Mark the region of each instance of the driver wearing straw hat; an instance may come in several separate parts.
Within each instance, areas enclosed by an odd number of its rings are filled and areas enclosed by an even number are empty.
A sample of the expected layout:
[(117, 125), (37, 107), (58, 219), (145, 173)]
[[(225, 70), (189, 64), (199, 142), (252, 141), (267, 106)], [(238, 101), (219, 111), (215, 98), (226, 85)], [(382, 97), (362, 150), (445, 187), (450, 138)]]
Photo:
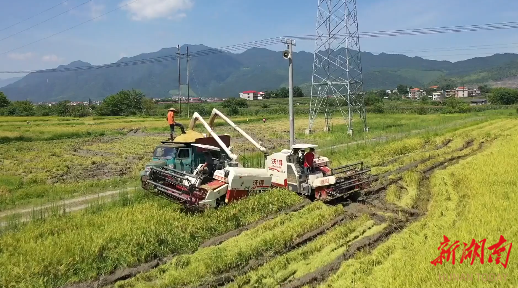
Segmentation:
[(180, 127), (182, 134), (185, 134), (186, 133), (183, 125), (179, 123), (175, 122), (174, 115), (177, 110), (174, 108), (169, 108), (168, 110), (167, 119), (168, 123), (169, 123), (171, 135), (171, 139), (173, 139), (174, 129), (175, 125), (176, 126)]

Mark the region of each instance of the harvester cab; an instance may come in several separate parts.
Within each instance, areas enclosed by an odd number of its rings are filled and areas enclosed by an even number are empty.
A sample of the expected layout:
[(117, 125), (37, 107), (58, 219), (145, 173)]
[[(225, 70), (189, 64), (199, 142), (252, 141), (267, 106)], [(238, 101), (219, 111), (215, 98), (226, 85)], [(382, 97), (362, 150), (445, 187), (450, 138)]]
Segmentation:
[(301, 151), (309, 151), (310, 148), (316, 148), (318, 145), (308, 144), (296, 144), (289, 150), (283, 150), (267, 157), (266, 164), (266, 168), (269, 174), (272, 178), (272, 184), (276, 186), (283, 187), (312, 199), (318, 199), (324, 201), (329, 201), (341, 197), (345, 197), (357, 191), (364, 189), (369, 183), (367, 177), (370, 169), (364, 167), (363, 162), (360, 162), (338, 167), (334, 169), (330, 168), (331, 162), (327, 157), (318, 156), (314, 158), (313, 166), (314, 170), (308, 173), (304, 172), (303, 161), (304, 153)]

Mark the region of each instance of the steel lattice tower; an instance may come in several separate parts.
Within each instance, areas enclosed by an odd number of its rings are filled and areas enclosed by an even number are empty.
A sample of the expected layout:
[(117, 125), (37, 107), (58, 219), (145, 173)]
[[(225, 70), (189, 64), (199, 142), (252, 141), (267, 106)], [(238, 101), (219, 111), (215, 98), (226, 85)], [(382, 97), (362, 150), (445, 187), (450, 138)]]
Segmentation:
[[(316, 28), (316, 36), (313, 69), (308, 133), (312, 133), (315, 120), (320, 109), (329, 110), (329, 105), (334, 105), (332, 110), (339, 109), (348, 126), (348, 132), (352, 135), (352, 121), (354, 113), (358, 112), (364, 126), (364, 131), (367, 131), (366, 114), (364, 103), (363, 83), (357, 15), (356, 0), (318, 0), (318, 8)], [(328, 121), (326, 121), (325, 131), (330, 129)], [(344, 106), (348, 106), (345, 112)]]

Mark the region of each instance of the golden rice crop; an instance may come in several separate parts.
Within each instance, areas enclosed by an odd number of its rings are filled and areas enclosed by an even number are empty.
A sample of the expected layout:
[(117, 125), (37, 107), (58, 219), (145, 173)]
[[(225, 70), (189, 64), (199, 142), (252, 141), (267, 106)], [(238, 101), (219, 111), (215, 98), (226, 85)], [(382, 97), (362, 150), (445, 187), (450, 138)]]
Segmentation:
[(283, 190), (273, 190), (243, 200), (235, 205), (197, 215), (189, 215), (180, 211), (179, 206), (166, 201), (149, 201), (126, 207), (117, 207), (94, 214), (74, 214), (63, 217), (49, 219), (43, 222), (33, 222), (15, 232), (8, 232), (0, 236), (0, 267), (3, 267), (0, 276), (0, 287), (25, 287), (29, 286), (58, 287), (70, 282), (90, 279), (118, 268), (131, 266), (159, 257), (175, 253), (184, 253), (194, 251), (204, 240), (248, 224), (261, 218), (299, 203), (302, 199), (294, 193)]
[(234, 270), (246, 266), (249, 261), (262, 256), (273, 255), (281, 252), (299, 237), (327, 223), (343, 212), (343, 206), (327, 206), (321, 202), (315, 202), (299, 211), (280, 216), (223, 243), (217, 246), (203, 248), (191, 255), (178, 256), (169, 263), (147, 273), (141, 274), (131, 280), (117, 283), (116, 287), (184, 287), (188, 285), (197, 284), (205, 278), (217, 276), (224, 272)]
[[(400, 233), (391, 237), (388, 241), (382, 244), (369, 255), (344, 262), (340, 270), (320, 287), (347, 287), (353, 285), (357, 287), (513, 287), (518, 284), (518, 270), (512, 268), (513, 258), (509, 259), (509, 266), (506, 270), (502, 265), (488, 262), (490, 251), (488, 247), (498, 241), (501, 234), (510, 242), (518, 237), (518, 231), (514, 227), (516, 203), (518, 203), (518, 196), (515, 192), (518, 185), (518, 172), (515, 161), (518, 156), (518, 128), (510, 128), (484, 151), (444, 170), (440, 170), (433, 174), (428, 187), (432, 197), (427, 216), (422, 221), (416, 222)], [(443, 265), (434, 266), (431, 262), (440, 255), (438, 248), (445, 235), (451, 240), (450, 245), (459, 240), (461, 246), (457, 249), (455, 264), (445, 260)], [(479, 241), (486, 239), (483, 265), (477, 257), (472, 266), (470, 258), (461, 265), (460, 261), (464, 247), (463, 243), (470, 244), (473, 239)], [(501, 254), (505, 262), (506, 251)], [(511, 123), (516, 127), (516, 120)]]

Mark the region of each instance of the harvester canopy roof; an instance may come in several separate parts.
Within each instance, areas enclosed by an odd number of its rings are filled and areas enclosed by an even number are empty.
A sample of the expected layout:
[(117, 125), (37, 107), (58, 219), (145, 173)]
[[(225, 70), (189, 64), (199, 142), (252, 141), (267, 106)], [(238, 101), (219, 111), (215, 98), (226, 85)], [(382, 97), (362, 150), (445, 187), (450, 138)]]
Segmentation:
[(296, 144), (291, 147), (294, 149), (305, 149), (314, 148), (318, 147), (318, 145), (310, 144)]
[(191, 130), (187, 130), (185, 134), (182, 134), (176, 137), (173, 142), (176, 143), (193, 143), (197, 140), (195, 139), (204, 138), (204, 135), (201, 133)]
[(193, 146), (205, 149), (216, 151), (220, 151), (221, 149), (218, 147), (213, 146), (209, 145), (197, 144), (192, 144), (192, 146)]

